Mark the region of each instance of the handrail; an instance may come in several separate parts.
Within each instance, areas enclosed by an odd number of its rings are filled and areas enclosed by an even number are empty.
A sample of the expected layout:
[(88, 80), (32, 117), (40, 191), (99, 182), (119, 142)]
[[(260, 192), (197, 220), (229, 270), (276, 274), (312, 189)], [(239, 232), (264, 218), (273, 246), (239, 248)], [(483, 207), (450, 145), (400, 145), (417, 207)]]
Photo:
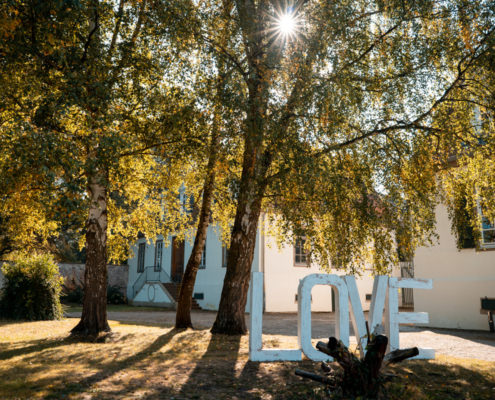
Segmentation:
[(147, 266), (143, 271), (138, 274), (140, 274), (133, 285), (133, 299), (145, 284), (147, 282), (172, 282), (171, 278), (166, 272), (161, 269), (159, 271), (155, 271), (155, 266)]
[(133, 285), (133, 294), (132, 298), (134, 299), (136, 295), (141, 289), (144, 285), (146, 281), (146, 275), (143, 270), (140, 274)]

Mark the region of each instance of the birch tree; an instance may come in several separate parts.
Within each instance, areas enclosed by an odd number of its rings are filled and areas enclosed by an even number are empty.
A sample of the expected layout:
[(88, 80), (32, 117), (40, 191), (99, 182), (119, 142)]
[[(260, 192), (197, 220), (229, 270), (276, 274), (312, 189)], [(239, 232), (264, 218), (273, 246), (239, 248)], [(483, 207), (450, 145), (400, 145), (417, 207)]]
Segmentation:
[[(228, 47), (221, 46), (211, 32), (205, 32), (206, 38), (228, 62), (238, 89), (229, 108), (239, 116), (243, 142), (242, 171), (238, 185), (237, 204), (226, 274), (218, 314), (212, 329), (214, 333), (241, 334), (246, 332), (244, 313), (260, 212), (270, 208), (284, 216), (286, 232), (306, 232), (323, 261), (333, 260), (333, 266), (355, 270), (369, 257), (378, 270), (386, 268), (395, 253), (392, 229), (395, 223), (407, 221), (415, 245), (433, 240), (435, 193), (435, 137), (444, 134), (432, 126), (432, 113), (462, 81), (481, 55), (486, 52), (493, 33), (493, 7), (489, 2), (375, 1), (334, 2), (302, 1), (289, 2), (237, 0), (229, 19), (236, 23)], [(220, 7), (216, 2), (200, 2), (204, 9), (213, 12)], [(471, 41), (469, 47), (462, 39), (469, 21), (471, 28)]]
[[(0, 159), (2, 214), (8, 221), (11, 236), (27, 244), (42, 241), (57, 231), (64, 220), (74, 219), (85, 237), (86, 263), (84, 279), (85, 291), (81, 321), (71, 332), (84, 335), (94, 335), (109, 330), (106, 312), (107, 258), (118, 260), (127, 255), (128, 243), (140, 232), (151, 238), (171, 231), (182, 231), (189, 223), (178, 203), (176, 194), (184, 179), (178, 149), (197, 141), (199, 123), (190, 91), (166, 80), (178, 72), (176, 81), (190, 79), (181, 63), (186, 61), (180, 57), (181, 43), (171, 44), (171, 37), (180, 34), (181, 26), (170, 24), (172, 11), (182, 4), (154, 1), (59, 1), (10, 2), (2, 11), (6, 17), (1, 34), (11, 39), (0, 44), (2, 74)], [(183, 34), (182, 43), (187, 46), (187, 35)]]

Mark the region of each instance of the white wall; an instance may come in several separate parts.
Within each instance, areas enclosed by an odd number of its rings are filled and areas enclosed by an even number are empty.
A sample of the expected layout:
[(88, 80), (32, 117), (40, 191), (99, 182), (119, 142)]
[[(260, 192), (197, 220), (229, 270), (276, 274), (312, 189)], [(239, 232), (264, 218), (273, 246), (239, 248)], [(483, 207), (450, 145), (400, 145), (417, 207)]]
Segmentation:
[[(217, 229), (209, 226), (206, 247), (206, 268), (198, 270), (194, 291), (196, 293), (204, 293), (204, 300), (197, 300), (198, 304), (205, 310), (217, 310), (219, 305), (226, 269), (222, 265), (222, 244), (217, 234)], [(254, 271), (259, 271), (259, 233), (257, 233), (252, 269)], [(186, 262), (192, 250), (191, 246), (186, 243)], [(246, 307), (246, 312), (249, 312), (250, 302), (250, 291), (248, 291), (248, 297)]]
[[(294, 251), (293, 246), (286, 246), (279, 248), (276, 244), (274, 239), (269, 237), (265, 237), (265, 255), (264, 274), (265, 296), (265, 312), (297, 312), (297, 302), (295, 298), (298, 288), (299, 280), (310, 274), (327, 272), (321, 269), (319, 265), (312, 263), (310, 267), (294, 266)], [(327, 312), (332, 311), (331, 286), (314, 286), (312, 293), (312, 311), (317, 312)], [(362, 304), (365, 310), (369, 309), (370, 302), (366, 300), (366, 294), (371, 294), (373, 287), (373, 277), (371, 277), (369, 271), (365, 271), (362, 277), (356, 277), (356, 280)], [(343, 275), (343, 272), (333, 271), (331, 273)]]
[(174, 302), (163, 289), (162, 285), (158, 283), (146, 283), (142, 288), (135, 297), (133, 301), (134, 304), (144, 304), (157, 305), (162, 306), (173, 305)]
[(429, 322), (428, 326), (437, 327), (488, 330), (487, 314), (480, 314), (480, 298), (486, 296), (495, 298), (495, 250), (477, 251), (473, 249), (457, 250), (455, 237), (451, 233), (451, 225), (445, 206), (439, 205), (436, 212), (437, 218), (437, 232), (440, 237), (439, 244), (428, 248), (424, 247), (417, 250), (414, 260), (415, 276), (422, 278), (433, 278), (433, 290), (414, 290), (415, 311), (425, 311), (429, 313)]
[[(217, 310), (219, 303), (226, 268), (222, 268), (222, 245), (213, 227), (209, 227), (206, 242), (206, 268), (198, 270), (194, 289), (194, 293), (203, 293), (205, 300), (196, 300), (203, 309), (210, 310)], [(193, 247), (188, 243), (186, 243), (185, 256), (185, 263), (186, 265)]]
[[(131, 301), (133, 297), (133, 286), (137, 279), (139, 275), (137, 272), (137, 268), (138, 246), (141, 243), (146, 243), (145, 252), (145, 257), (144, 264), (145, 268), (154, 264), (154, 260), (155, 252), (153, 243), (150, 244), (145, 238), (141, 238), (132, 247), (133, 257), (128, 259), (128, 274), (127, 297)], [(163, 266), (167, 265), (164, 253), (163, 258)], [(168, 269), (167, 273), (170, 274), (170, 258), (168, 264)], [(159, 239), (163, 238), (160, 235), (158, 238)]]
[[(210, 226), (208, 230), (206, 242), (206, 268), (198, 270), (196, 281), (193, 293), (203, 293), (205, 299), (201, 300), (196, 300), (201, 307), (206, 310), (217, 310), (220, 300), (224, 277), (226, 269), (222, 267), (222, 244), (217, 234), (218, 228)], [(139, 275), (137, 272), (137, 261), (138, 245), (141, 243), (146, 243), (145, 258), (144, 267), (153, 266), (155, 254), (155, 248), (153, 243), (150, 243), (144, 239), (140, 239), (133, 247), (134, 256), (128, 260), (129, 270), (129, 283), (127, 289), (128, 298), (132, 299), (132, 288)], [(162, 263), (162, 269), (170, 278), (171, 272), (172, 242), (171, 238), (168, 246), (163, 248)], [(253, 270), (259, 270), (259, 234), (257, 234), (254, 258), (252, 266)], [(185, 245), (184, 270), (192, 250), (192, 244), (186, 241)], [(246, 307), (246, 311), (249, 312), (249, 293)], [(165, 274), (161, 274), (161, 280), (166, 283)], [(162, 235), (157, 238), (162, 240)]]

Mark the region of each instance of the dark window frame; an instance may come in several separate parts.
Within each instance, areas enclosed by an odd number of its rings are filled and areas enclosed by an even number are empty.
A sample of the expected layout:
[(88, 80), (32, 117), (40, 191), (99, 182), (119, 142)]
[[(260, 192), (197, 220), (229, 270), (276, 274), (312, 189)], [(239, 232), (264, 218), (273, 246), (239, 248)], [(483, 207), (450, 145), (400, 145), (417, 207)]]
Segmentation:
[(205, 243), (204, 244), (201, 258), (200, 263), (198, 267), (198, 269), (206, 269), (206, 255), (207, 239), (205, 239)]
[(222, 248), (222, 268), (226, 268), (227, 266), (229, 252), (229, 248), (225, 245), (223, 245)]
[(495, 221), (491, 221), (483, 215), (483, 212), (481, 204), (478, 201), (477, 208), (478, 215), (481, 221), (480, 232), (480, 249), (495, 249), (495, 241), (485, 241), (485, 236), (486, 238), (485, 232), (494, 232), (495, 236)]
[(138, 273), (143, 273), (144, 271), (145, 257), (146, 247), (146, 243), (139, 243), (138, 246), (137, 268), (137, 270)]
[(162, 267), (163, 255), (163, 240), (156, 240), (155, 245), (155, 256), (154, 267), (154, 271), (157, 272), (161, 271)]
[(293, 261), (294, 267), (303, 267), (310, 268), (310, 262), (309, 251), (304, 251), (304, 246), (306, 242), (306, 237), (304, 236), (296, 237), (296, 239), (293, 248)]

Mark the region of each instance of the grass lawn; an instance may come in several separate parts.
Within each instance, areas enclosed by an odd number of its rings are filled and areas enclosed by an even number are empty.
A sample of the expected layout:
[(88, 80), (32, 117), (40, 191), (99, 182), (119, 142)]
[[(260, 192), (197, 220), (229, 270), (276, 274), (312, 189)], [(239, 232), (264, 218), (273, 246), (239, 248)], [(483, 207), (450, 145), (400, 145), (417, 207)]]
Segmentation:
[[(77, 323), (75, 318), (60, 321), (40, 322), (22, 322), (0, 321), (0, 399), (228, 399), (325, 399), (322, 388), (318, 384), (302, 380), (294, 375), (295, 368), (318, 372), (319, 365), (309, 362), (253, 363), (248, 361), (248, 337), (213, 336), (206, 330), (173, 331), (170, 327), (111, 324), (114, 333), (101, 343), (77, 342), (67, 338), (68, 331)], [(399, 377), (387, 386), (388, 397), (396, 399), (495, 399), (495, 366), (489, 362), (437, 356), (435, 361), (407, 361), (392, 369)], [(268, 335), (264, 337), (266, 346), (282, 346), (293, 337)]]

